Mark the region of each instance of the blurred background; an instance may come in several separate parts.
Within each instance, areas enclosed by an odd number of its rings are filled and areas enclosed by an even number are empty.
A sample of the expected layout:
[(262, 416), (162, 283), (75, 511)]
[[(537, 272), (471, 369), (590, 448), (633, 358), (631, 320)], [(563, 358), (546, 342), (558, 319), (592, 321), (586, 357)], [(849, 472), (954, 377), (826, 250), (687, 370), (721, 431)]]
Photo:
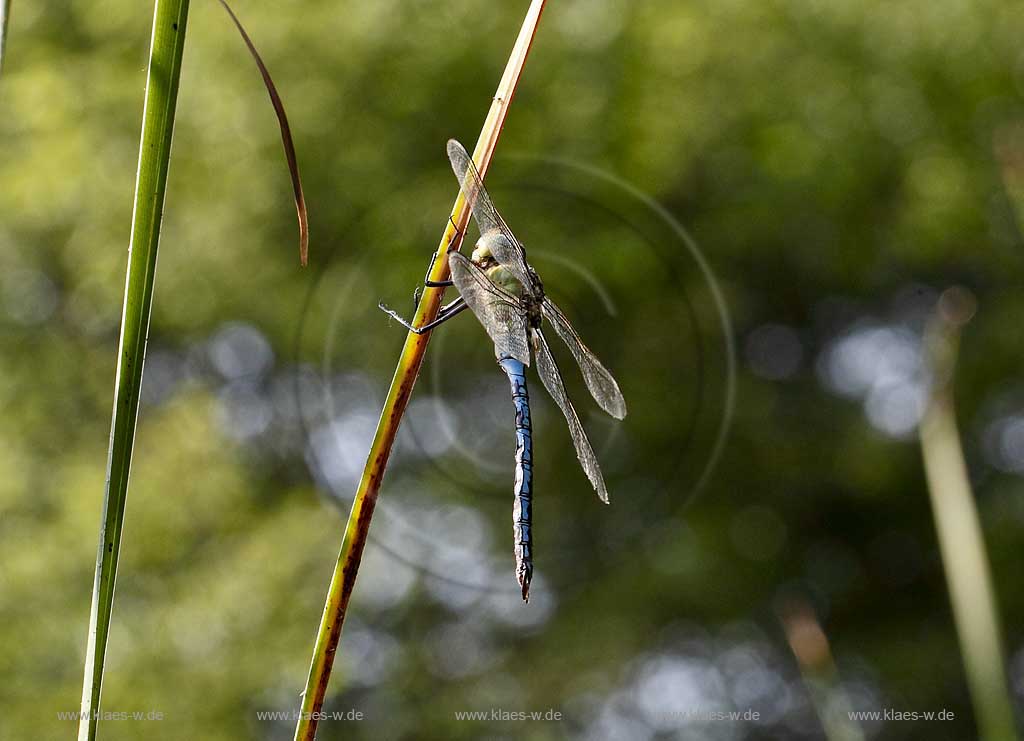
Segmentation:
[[(518, 600), (511, 546), (513, 407), (483, 331), (468, 313), (436, 333), (383, 488), (325, 710), (362, 712), (362, 722), (322, 722), (319, 738), (744, 739), (959, 739), (976, 732), (915, 437), (927, 389), (920, 332), (939, 292), (956, 283), (976, 293), (979, 312), (965, 332), (956, 384), (960, 426), (998, 593), (1014, 702), (1024, 704), (1024, 595), (1017, 582), (1024, 527), (1024, 386), (1019, 373), (1024, 185), (1024, 7), (994, 0), (550, 1), (488, 180), (497, 205), (526, 245), (551, 294), (620, 382), (631, 413), (617, 424), (593, 405), (565, 347), (554, 348), (605, 472), (613, 503), (602, 507), (581, 472), (559, 412), (534, 382), (536, 588), (528, 606)], [(528, 2), (256, 2), (238, 0), (234, 6), (263, 54), (288, 107), (311, 213), (310, 267), (298, 268), (294, 215), (274, 114), (239, 37), (215, 2), (192, 3), (145, 379), (102, 710), (163, 712), (163, 722), (101, 722), (106, 739), (291, 739), (294, 721), (260, 719), (257, 713), (296, 710), (345, 519), (404, 334), (374, 307), (382, 299), (407, 315), (457, 190), (443, 150), (449, 136), (473, 145)], [(137, 1), (13, 5), (0, 94), (0, 577), (0, 738), (69, 738), (75, 729), (55, 713), (77, 710), (98, 531), (152, 8)], [(846, 721), (848, 709), (953, 712), (946, 722)], [(457, 721), (456, 712), (560, 711), (560, 721)], [(687, 712), (756, 711), (757, 721), (706, 721)]]

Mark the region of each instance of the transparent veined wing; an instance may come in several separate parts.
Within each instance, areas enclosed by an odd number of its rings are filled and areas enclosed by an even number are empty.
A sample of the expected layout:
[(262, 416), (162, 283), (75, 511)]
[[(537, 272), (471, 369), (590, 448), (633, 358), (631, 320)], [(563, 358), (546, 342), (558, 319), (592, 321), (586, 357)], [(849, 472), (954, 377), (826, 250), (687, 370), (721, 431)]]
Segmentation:
[(508, 355), (529, 366), (530, 360), (526, 318), (518, 299), (494, 284), (481, 269), (460, 253), (449, 253), (449, 263), (452, 279), (466, 303), (481, 323), (494, 343), (496, 356)]
[(596, 456), (574, 408), (568, 398), (555, 361), (550, 349), (542, 333), (538, 328), (532, 331), (535, 339), (536, 368), (544, 386), (563, 412), (580, 462), (585, 473), (602, 501), (608, 503), (609, 499), (608, 492)]
[(559, 336), (569, 348), (579, 366), (588, 389), (597, 403), (608, 413), (617, 419), (623, 419), (627, 412), (625, 400), (614, 378), (582, 340), (563, 313), (549, 298), (545, 297), (542, 306), (542, 311)]
[[(498, 263), (507, 268), (524, 287), (530, 288), (532, 284), (523, 246), (513, 234), (494, 206), (471, 157), (462, 144), (453, 139), (448, 141), (448, 155), (452, 166), (474, 215), (482, 237), (489, 237), (487, 244)], [(500, 234), (506, 239), (493, 238)]]

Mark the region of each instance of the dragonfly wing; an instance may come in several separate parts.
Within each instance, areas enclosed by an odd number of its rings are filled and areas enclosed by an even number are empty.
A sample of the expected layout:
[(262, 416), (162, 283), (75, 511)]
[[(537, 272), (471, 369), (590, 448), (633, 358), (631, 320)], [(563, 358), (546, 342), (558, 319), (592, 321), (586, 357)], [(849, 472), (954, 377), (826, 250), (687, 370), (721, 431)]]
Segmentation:
[(535, 339), (536, 366), (540, 377), (546, 389), (561, 409), (566, 419), (579, 461), (602, 502), (608, 503), (609, 499), (608, 492), (596, 456), (574, 408), (568, 398), (553, 355), (541, 331), (537, 329), (532, 331)]
[(448, 142), (448, 154), (452, 167), (470, 205), (481, 234), (495, 259), (510, 271), (524, 287), (530, 288), (532, 284), (523, 246), (513, 234), (494, 206), (477, 169), (471, 157), (462, 144), (453, 139)]
[(494, 343), (496, 356), (508, 355), (529, 366), (530, 354), (527, 333), (526, 317), (517, 298), (508, 293), (491, 281), (484, 272), (460, 253), (449, 253), (449, 263), (452, 279), (462, 297), (481, 323)]
[(549, 298), (545, 297), (542, 307), (542, 311), (560, 337), (569, 348), (580, 368), (588, 389), (601, 408), (617, 419), (623, 419), (627, 412), (625, 400), (614, 378), (584, 343), (563, 313)]

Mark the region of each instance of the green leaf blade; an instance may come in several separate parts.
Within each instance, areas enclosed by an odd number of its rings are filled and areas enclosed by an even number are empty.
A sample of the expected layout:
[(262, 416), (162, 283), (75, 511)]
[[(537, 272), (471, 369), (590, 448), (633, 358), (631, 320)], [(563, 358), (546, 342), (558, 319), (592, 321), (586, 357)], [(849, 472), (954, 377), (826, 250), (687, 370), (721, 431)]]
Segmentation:
[(104, 666), (137, 419), (147, 337), (150, 322), (158, 246), (170, 156), (189, 0), (156, 0), (145, 103), (119, 347), (106, 482), (87, 643), (78, 741), (92, 741), (96, 736)]

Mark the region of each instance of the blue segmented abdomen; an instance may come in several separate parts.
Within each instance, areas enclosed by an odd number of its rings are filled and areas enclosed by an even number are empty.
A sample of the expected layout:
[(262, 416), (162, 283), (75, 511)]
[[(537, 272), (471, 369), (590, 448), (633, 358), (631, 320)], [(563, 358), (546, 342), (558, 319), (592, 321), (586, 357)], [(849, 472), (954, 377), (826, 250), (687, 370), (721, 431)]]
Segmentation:
[(512, 398), (515, 408), (516, 436), (516, 463), (514, 493), (513, 524), (516, 564), (516, 575), (522, 590), (523, 599), (528, 601), (529, 588), (533, 570), (532, 535), (531, 531), (532, 513), (532, 470), (533, 466), (532, 445), (532, 433), (528, 391), (524, 363), (509, 356), (501, 356), (498, 362), (510, 380)]

